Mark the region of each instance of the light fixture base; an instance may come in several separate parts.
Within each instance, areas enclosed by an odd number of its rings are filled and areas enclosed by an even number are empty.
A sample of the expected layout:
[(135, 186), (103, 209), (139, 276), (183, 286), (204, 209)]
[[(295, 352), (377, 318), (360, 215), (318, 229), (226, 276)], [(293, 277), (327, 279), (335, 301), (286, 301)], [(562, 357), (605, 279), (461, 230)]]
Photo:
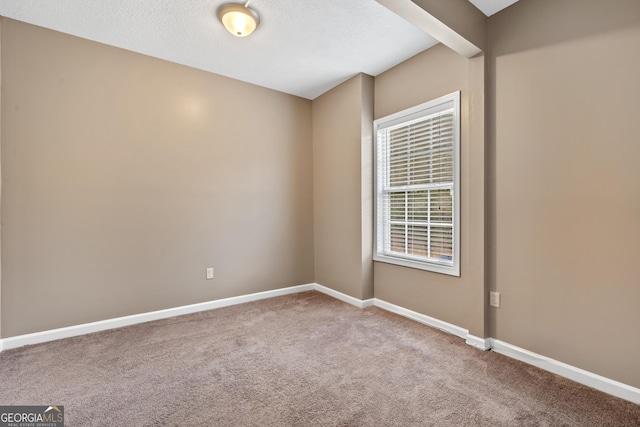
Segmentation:
[(219, 19), (228, 31), (235, 36), (240, 37), (245, 37), (251, 34), (260, 24), (260, 17), (257, 11), (249, 6), (237, 3), (228, 3), (220, 6), (217, 12)]

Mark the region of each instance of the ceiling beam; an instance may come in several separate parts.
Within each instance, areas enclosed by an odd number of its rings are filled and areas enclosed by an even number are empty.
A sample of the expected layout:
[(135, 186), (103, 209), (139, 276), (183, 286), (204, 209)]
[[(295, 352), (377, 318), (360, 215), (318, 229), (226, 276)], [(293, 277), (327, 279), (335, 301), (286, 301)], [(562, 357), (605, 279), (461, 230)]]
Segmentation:
[(467, 0), (376, 0), (376, 1), (458, 53), (468, 58), (474, 57), (486, 49), (487, 20), (485, 15), (477, 9)]

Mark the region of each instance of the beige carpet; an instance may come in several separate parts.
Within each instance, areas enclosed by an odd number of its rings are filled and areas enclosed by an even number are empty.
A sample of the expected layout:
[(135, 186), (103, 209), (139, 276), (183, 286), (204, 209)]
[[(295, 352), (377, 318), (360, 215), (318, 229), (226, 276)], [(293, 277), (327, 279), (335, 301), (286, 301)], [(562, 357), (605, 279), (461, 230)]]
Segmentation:
[(361, 310), (316, 292), (307, 292), (2, 352), (0, 356), (0, 405), (65, 405), (66, 426), (395, 426), (640, 426), (640, 407), (497, 354), (479, 351), (465, 344), (463, 340), (376, 308)]

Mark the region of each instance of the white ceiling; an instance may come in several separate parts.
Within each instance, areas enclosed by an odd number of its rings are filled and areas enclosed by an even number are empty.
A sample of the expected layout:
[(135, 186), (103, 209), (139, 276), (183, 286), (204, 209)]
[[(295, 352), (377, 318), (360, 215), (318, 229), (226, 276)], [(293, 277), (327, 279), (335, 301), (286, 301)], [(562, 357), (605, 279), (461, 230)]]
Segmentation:
[(473, 4), (479, 9), (487, 16), (491, 16), (496, 13), (517, 2), (519, 0), (468, 0)]
[[(237, 38), (228, 33), (217, 19), (215, 11), (223, 3), (243, 0), (55, 0), (0, 0), (0, 15), (99, 42), (237, 79), (309, 99), (313, 99), (351, 77), (361, 72), (375, 76), (434, 45), (437, 41), (373, 0), (251, 0), (251, 6), (261, 14), (261, 25), (255, 33), (246, 38)], [(488, 16), (518, 0), (469, 0)]]

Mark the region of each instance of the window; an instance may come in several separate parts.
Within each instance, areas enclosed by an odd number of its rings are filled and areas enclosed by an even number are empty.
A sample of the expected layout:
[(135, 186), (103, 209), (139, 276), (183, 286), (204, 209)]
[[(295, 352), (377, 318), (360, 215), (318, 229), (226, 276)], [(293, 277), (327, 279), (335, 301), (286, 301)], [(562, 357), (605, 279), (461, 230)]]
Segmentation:
[(459, 214), (460, 91), (374, 121), (374, 131), (376, 142), (376, 164), (375, 235), (374, 260), (458, 276), (460, 260), (459, 243), (460, 239)]

